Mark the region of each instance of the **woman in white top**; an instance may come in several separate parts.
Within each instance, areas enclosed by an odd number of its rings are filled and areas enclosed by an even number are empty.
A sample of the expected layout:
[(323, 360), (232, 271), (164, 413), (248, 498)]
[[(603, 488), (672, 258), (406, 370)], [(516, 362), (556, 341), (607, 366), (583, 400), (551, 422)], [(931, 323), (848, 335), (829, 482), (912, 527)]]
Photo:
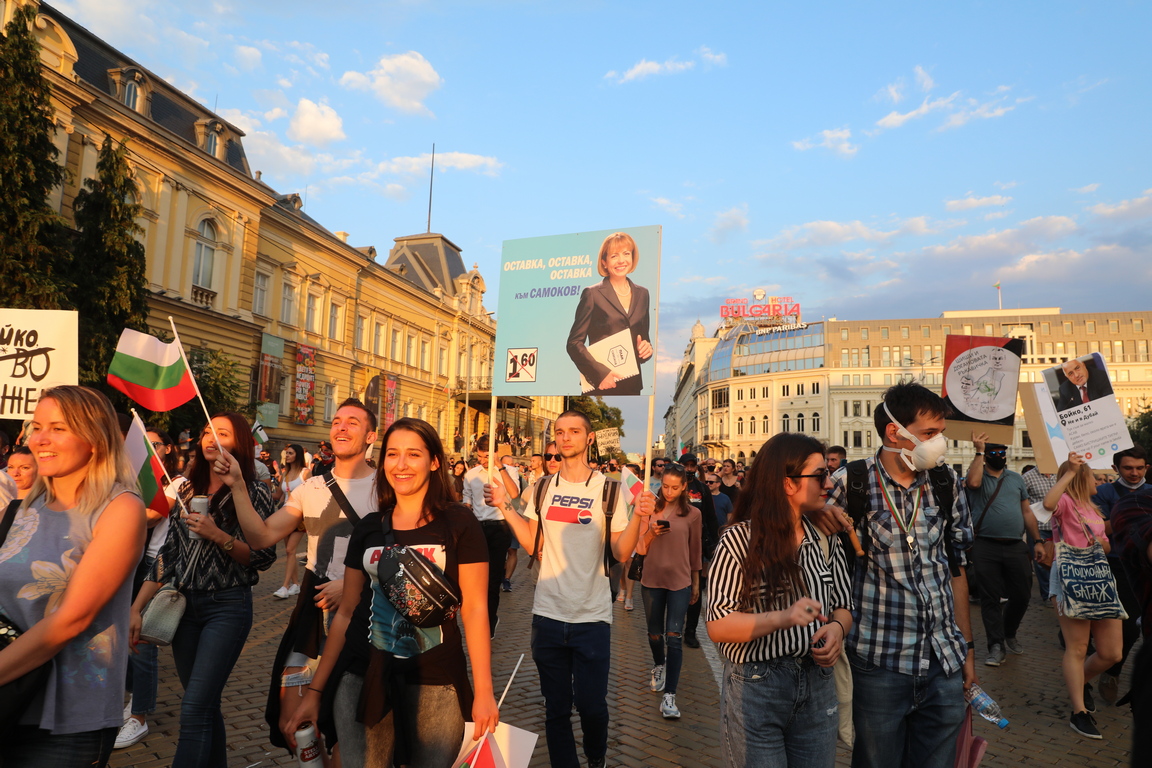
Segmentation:
[[(305, 452), (300, 444), (290, 444), (284, 451), (281, 477), (272, 498), (281, 506), (289, 497), (292, 491), (311, 476), (305, 460)], [(283, 584), (273, 594), (275, 598), (286, 599), (299, 594), (298, 563), (296, 549), (305, 532), (302, 524), (285, 538), (286, 557), (285, 574)]]

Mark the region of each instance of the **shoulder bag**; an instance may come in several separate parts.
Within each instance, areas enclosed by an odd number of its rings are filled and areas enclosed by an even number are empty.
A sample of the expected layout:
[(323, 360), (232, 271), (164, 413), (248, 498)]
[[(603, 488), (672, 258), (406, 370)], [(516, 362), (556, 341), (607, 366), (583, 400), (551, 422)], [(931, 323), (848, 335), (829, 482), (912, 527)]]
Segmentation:
[[(181, 620), (186, 607), (186, 599), (181, 590), (201, 550), (200, 546), (193, 544), (193, 557), (184, 572), (184, 577), (179, 585), (169, 583), (162, 586), (155, 594), (142, 613), (142, 621), (139, 640), (159, 646), (166, 646), (170, 645)], [(177, 501), (183, 506), (183, 498), (177, 493)]]
[[(838, 735), (841, 742), (849, 749), (853, 748), (855, 736), (853, 716), (853, 697), (854, 689), (852, 671), (844, 645), (846, 637), (842, 639), (842, 651), (833, 669), (833, 675), (837, 695), (839, 715)], [(824, 535), (822, 531), (814, 527), (826, 562), (831, 570), (833, 561), (831, 538)]]
[(1078, 520), (1092, 543), (1089, 547), (1077, 547), (1062, 541), (1056, 543), (1055, 566), (1058, 570), (1060, 592), (1059, 601), (1064, 615), (1070, 618), (1086, 620), (1127, 619), (1128, 615), (1119, 599), (1116, 582), (1102, 545), (1093, 535), (1077, 509)]
[[(51, 671), (51, 660), (0, 687), (0, 734), (17, 724), (29, 705), (46, 685)], [(0, 650), (4, 649), (23, 633), (18, 626), (0, 614)], [(14, 498), (8, 506), (0, 523), (0, 545), (2, 545), (11, 527), (22, 500)]]
[[(460, 607), (461, 595), (458, 589), (437, 565), (412, 548), (395, 545), (395, 536), (391, 523), (391, 509), (382, 513), (381, 522), (386, 548), (383, 557), (390, 558), (393, 564), (392, 574), (386, 579), (381, 575), (381, 583), (392, 606), (414, 626), (422, 628), (436, 627), (455, 618)], [(380, 570), (386, 572), (388, 566), (381, 564)]]

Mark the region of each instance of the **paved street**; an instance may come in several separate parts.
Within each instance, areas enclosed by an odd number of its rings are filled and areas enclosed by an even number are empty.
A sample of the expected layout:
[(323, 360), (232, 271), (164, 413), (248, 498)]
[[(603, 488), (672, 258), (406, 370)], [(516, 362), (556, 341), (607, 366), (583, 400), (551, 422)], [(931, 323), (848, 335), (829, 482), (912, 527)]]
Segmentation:
[[(1001, 705), (1011, 724), (1005, 732), (977, 717), (976, 732), (991, 741), (983, 766), (1041, 766), (1081, 764), (1094, 767), (1127, 766), (1132, 727), (1129, 710), (1100, 705), (1096, 716), (1104, 741), (1082, 739), (1067, 726), (1068, 710), (1061, 671), (1054, 612), (1034, 599), (1019, 636), (1027, 653), (1010, 657), (1000, 669), (982, 665), (984, 646), (978, 606), (973, 606), (978, 646), (978, 670), (983, 686)], [(627, 613), (616, 604), (610, 696), (611, 725), (608, 764), (631, 766), (720, 766), (717, 719), (718, 683), (708, 657), (716, 658), (704, 637), (704, 650), (685, 649), (686, 661), (677, 698), (683, 717), (678, 721), (664, 721), (658, 713), (659, 696), (647, 690), (650, 659), (638, 589), (635, 612)], [(280, 601), (270, 595), (283, 578), (282, 564), (276, 564), (256, 588), (254, 628), (225, 694), (225, 717), (229, 736), (230, 768), (297, 764), (293, 758), (269, 745), (263, 716), (270, 662), (291, 609), (291, 601)], [(512, 593), (502, 595), (501, 624), (494, 645), (493, 665), (497, 691), (501, 690), (522, 651), (527, 655), (501, 713), (506, 721), (542, 735), (531, 766), (549, 765), (543, 738), (543, 703), (528, 646), (533, 574), (525, 570), (522, 557)], [(168, 649), (161, 650), (161, 685), (157, 711), (149, 720), (151, 730), (141, 743), (113, 755), (112, 766), (165, 766), (170, 763), (177, 739), (180, 690)], [(848, 766), (848, 754), (842, 751), (837, 765)], [(1126, 690), (1127, 674), (1120, 688)]]

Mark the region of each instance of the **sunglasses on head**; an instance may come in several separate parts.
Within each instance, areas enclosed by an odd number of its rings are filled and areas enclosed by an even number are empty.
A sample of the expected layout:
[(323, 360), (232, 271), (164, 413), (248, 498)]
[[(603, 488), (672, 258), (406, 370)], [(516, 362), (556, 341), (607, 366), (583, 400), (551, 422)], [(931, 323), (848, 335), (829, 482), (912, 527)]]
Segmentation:
[(559, 461), (562, 459), (562, 455), (558, 453), (548, 453), (546, 452), (542, 454), (545, 461)]

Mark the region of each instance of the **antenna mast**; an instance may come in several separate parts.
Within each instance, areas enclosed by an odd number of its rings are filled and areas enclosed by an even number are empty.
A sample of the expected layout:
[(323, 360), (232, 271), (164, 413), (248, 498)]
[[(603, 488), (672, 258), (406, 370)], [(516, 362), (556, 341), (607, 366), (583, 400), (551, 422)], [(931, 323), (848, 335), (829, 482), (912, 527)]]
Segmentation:
[(431, 219), (433, 190), (434, 172), (435, 154), (435, 145), (433, 142), (432, 151), (430, 175), (429, 196), (427, 228), (427, 233), (431, 233)]

